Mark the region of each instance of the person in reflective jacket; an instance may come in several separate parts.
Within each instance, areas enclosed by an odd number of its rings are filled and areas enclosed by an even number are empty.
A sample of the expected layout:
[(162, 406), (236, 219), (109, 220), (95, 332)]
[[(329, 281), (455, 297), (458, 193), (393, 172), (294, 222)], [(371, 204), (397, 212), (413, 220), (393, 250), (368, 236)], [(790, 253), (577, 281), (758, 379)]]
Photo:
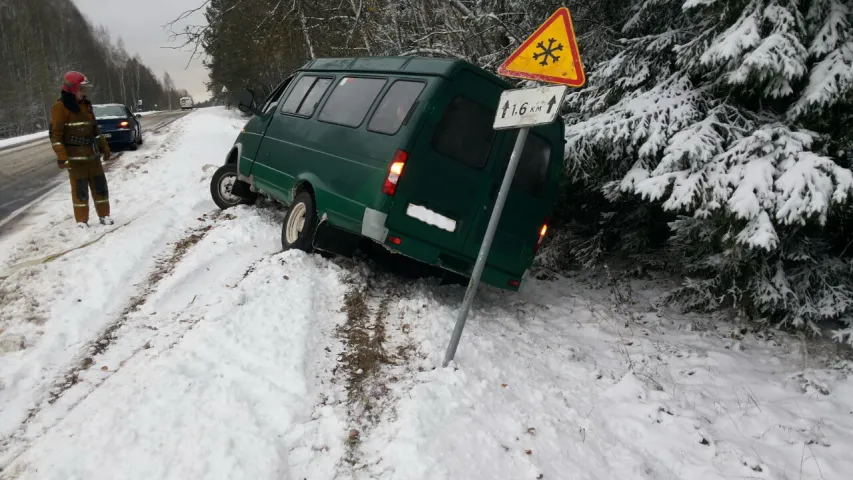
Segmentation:
[(104, 161), (109, 161), (111, 153), (106, 138), (101, 135), (90, 102), (84, 94), (91, 84), (83, 74), (72, 71), (65, 75), (60, 98), (51, 109), (50, 139), (53, 149), (56, 154), (59, 168), (68, 170), (71, 186), (73, 212), (79, 228), (88, 228), (89, 212), (89, 190), (101, 224), (110, 226), (114, 223), (110, 215), (109, 192), (106, 178), (101, 160), (102, 154)]

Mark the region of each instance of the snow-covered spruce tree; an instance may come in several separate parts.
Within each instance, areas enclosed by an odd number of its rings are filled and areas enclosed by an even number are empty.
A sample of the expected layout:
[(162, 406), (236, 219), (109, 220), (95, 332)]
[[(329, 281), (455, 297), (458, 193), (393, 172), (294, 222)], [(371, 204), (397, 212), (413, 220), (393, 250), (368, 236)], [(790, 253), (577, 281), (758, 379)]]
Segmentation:
[(688, 307), (709, 309), (735, 303), (749, 316), (817, 330), (820, 321), (837, 320), (847, 325), (836, 334), (853, 344), (853, 230), (851, 208), (853, 197), (853, 121), (853, 8), (848, 0), (637, 0), (623, 30), (623, 49), (613, 57), (592, 67), (588, 87), (572, 95), (569, 102), (576, 113), (567, 117), (567, 162), (574, 181), (590, 184), (614, 204), (640, 199), (679, 216), (669, 224), (672, 235), (667, 243), (687, 275), (684, 286), (671, 295)]

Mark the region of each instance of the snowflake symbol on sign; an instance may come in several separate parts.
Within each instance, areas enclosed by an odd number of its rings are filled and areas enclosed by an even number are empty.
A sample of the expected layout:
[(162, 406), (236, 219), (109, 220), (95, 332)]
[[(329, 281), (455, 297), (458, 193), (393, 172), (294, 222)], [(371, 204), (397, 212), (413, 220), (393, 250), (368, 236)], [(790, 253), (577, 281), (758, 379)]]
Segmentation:
[(540, 56), (542, 60), (539, 65), (548, 66), (549, 57), (551, 59), (553, 64), (559, 61), (560, 57), (554, 55), (554, 52), (561, 51), (563, 50), (563, 44), (558, 44), (555, 48), (554, 45), (557, 41), (553, 38), (548, 38), (548, 46), (546, 47), (543, 42), (538, 42), (537, 48), (542, 50), (542, 52), (533, 54), (533, 60), (539, 60)]

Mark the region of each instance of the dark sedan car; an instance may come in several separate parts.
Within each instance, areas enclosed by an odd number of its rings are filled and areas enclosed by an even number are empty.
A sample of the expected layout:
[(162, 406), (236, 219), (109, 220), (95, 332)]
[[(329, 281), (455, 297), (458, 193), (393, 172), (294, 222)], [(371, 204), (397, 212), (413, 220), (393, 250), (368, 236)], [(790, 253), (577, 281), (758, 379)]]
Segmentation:
[(125, 105), (119, 104), (101, 104), (99, 105), (93, 105), (94, 114), (100, 129), (101, 133), (105, 135), (111, 148), (118, 146), (125, 146), (135, 151), (143, 142), (141, 127), (139, 121), (140, 115), (134, 115)]

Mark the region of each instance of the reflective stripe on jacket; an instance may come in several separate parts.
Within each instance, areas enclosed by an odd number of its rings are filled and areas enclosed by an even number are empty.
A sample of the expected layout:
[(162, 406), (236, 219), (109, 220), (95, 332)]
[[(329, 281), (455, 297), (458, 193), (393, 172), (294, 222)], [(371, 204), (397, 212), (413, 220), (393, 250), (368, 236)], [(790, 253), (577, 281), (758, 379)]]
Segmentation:
[(110, 151), (105, 138), (101, 135), (90, 103), (86, 100), (79, 103), (80, 108), (79, 112), (72, 112), (60, 99), (53, 106), (51, 112), (50, 141), (57, 158), (61, 162), (71, 160), (87, 160), (96, 159), (98, 153), (95, 149), (95, 141), (101, 153)]

